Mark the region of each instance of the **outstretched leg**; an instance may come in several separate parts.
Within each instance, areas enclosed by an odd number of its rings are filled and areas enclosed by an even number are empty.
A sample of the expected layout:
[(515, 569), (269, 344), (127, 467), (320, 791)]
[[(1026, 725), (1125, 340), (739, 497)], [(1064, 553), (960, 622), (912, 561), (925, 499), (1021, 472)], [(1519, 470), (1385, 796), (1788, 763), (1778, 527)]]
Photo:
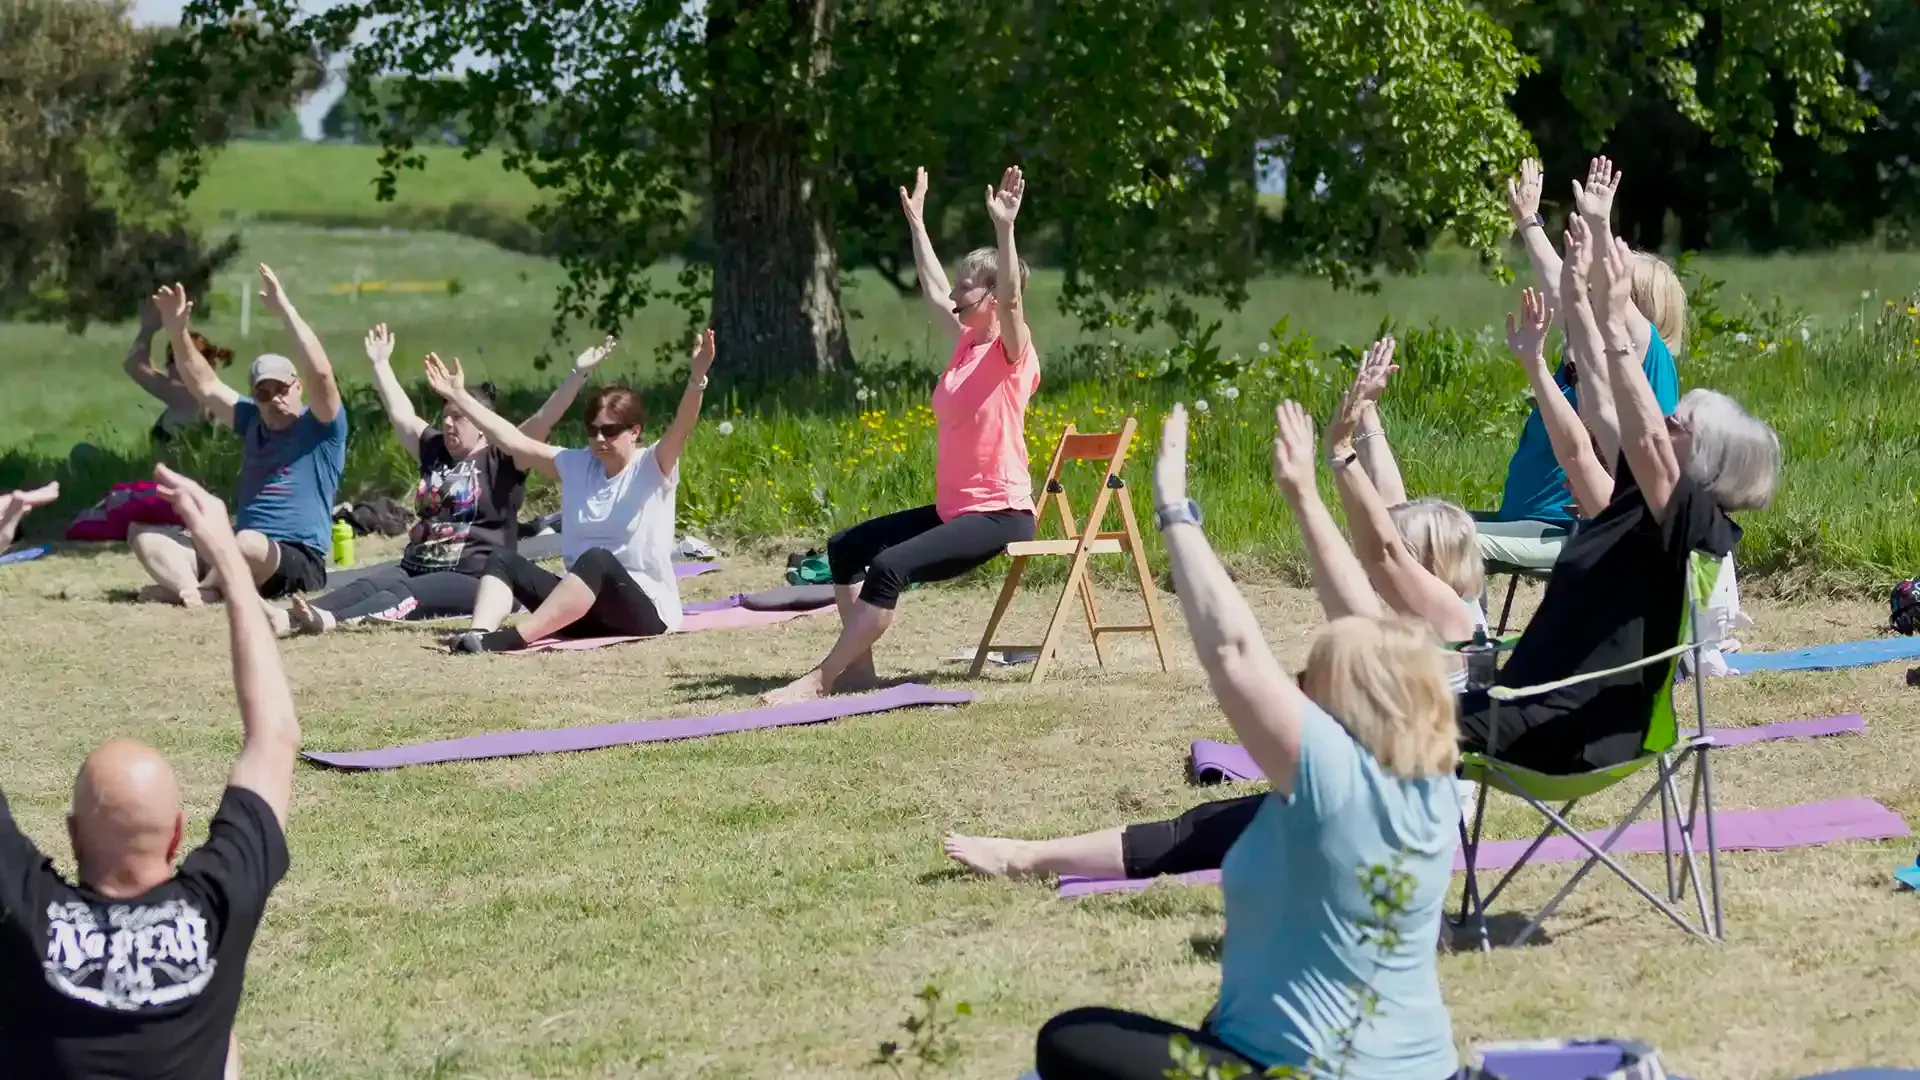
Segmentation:
[(950, 857), (978, 873), (991, 877), (1072, 876), (1106, 879), (1125, 877), (1123, 845), (1124, 826), (1076, 836), (1040, 841), (948, 834), (942, 845)]
[(1251, 795), (1204, 803), (1175, 818), (1043, 841), (949, 835), (943, 844), (949, 856), (980, 873), (990, 876), (1062, 875), (1098, 878), (1146, 878), (1220, 868), (1227, 852), (1254, 819), (1267, 796)]

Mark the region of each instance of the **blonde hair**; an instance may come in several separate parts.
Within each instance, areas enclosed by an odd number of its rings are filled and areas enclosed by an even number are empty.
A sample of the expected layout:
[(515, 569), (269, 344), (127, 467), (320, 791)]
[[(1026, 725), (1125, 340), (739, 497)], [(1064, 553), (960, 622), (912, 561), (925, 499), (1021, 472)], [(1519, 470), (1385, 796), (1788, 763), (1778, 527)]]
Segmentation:
[(1418, 563), (1463, 598), (1479, 597), (1484, 587), (1484, 563), (1478, 548), (1476, 527), (1472, 518), (1460, 507), (1438, 498), (1421, 498), (1394, 505), (1388, 512), (1404, 545)]
[(1450, 775), (1457, 766), (1459, 758), (1455, 697), (1448, 682), (1439, 645), (1426, 624), (1411, 618), (1348, 616), (1330, 622), (1313, 638), (1302, 682), (1305, 693), (1337, 720), (1388, 774), (1407, 779)]
[(1681, 399), (1673, 416), (1691, 432), (1690, 450), (1681, 466), (1686, 475), (1711, 495), (1724, 512), (1768, 507), (1781, 469), (1782, 453), (1778, 436), (1767, 424), (1751, 415), (1733, 398), (1709, 389), (1694, 389)]
[(1630, 271), (1631, 297), (1636, 307), (1653, 325), (1656, 331), (1672, 353), (1678, 355), (1682, 349), (1685, 330), (1687, 301), (1685, 290), (1674, 270), (1658, 256), (1647, 252), (1634, 252)]
[[(960, 267), (960, 277), (990, 290), (997, 286), (999, 271), (999, 254), (997, 248), (986, 247), (973, 250), (963, 260)], [(1021, 292), (1026, 292), (1030, 268), (1023, 258), (1019, 266)]]

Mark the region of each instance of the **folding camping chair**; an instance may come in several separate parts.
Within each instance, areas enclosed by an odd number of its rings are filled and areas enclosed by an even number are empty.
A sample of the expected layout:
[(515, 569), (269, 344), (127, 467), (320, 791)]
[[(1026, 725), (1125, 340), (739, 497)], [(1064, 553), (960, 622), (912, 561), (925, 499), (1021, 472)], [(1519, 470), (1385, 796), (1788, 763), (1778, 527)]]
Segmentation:
[[(1168, 670), (1167, 651), (1156, 588), (1147, 568), (1142, 540), (1128, 489), (1120, 475), (1137, 427), (1136, 419), (1127, 417), (1120, 432), (1079, 434), (1070, 423), (1062, 434), (1046, 474), (1042, 495), (1035, 509), (1036, 525), (1045, 523), (1049, 502), (1056, 506), (1065, 538), (1010, 543), (1005, 550), (1013, 561), (970, 667), (970, 676), (979, 677), (991, 651), (1038, 650), (1030, 683), (1042, 681), (1057, 651), (1069, 607), (1077, 593), (1100, 666), (1108, 663), (1104, 635), (1122, 633), (1152, 633), (1162, 671)], [(997, 644), (993, 638), (1020, 584), (1028, 559), (1041, 556), (1071, 556), (1065, 584), (1040, 646)], [(1088, 570), (1091, 555), (1125, 554), (1133, 566), (1147, 621), (1143, 624), (1101, 624)], [(1104, 482), (1091, 506), (1084, 531), (1076, 520), (1059, 474), (1065, 461), (1105, 460)], [(1102, 531), (1110, 504), (1118, 504), (1122, 527), (1119, 531)]]
[(1485, 575), (1489, 580), (1500, 575), (1508, 576), (1509, 581), (1495, 633), (1502, 635), (1509, 631), (1511, 611), (1519, 583), (1523, 578), (1543, 583), (1550, 579), (1551, 571), (1488, 559), (1485, 563)]
[[(1481, 783), (1471, 828), (1462, 820), (1461, 831), (1465, 876), (1458, 927), (1473, 920), (1482, 950), (1490, 947), (1485, 912), (1543, 844), (1558, 831), (1585, 849), (1589, 857), (1514, 939), (1515, 946), (1528, 940), (1596, 865), (1610, 870), (1677, 925), (1704, 940), (1718, 942), (1724, 937), (1717, 841), (1714, 824), (1704, 679), (1693, 678), (1697, 727), (1691, 735), (1681, 735), (1670, 690), (1679, 656), (1691, 652), (1697, 665), (1700, 652), (1711, 644), (1699, 639), (1699, 611), (1703, 597), (1710, 593), (1720, 562), (1696, 555), (1690, 561), (1679, 644), (1634, 663), (1532, 687), (1491, 687), (1488, 692), (1494, 703), (1489, 741), (1497, 744), (1499, 705), (1658, 664), (1666, 690), (1657, 696), (1639, 757), (1616, 766), (1573, 775), (1545, 774), (1477, 753), (1462, 754), (1462, 777)], [(1546, 819), (1546, 825), (1514, 866), (1482, 896), (1476, 866), (1489, 787), (1521, 798)], [(1608, 851), (1655, 799), (1659, 799), (1667, 887), (1664, 900), (1635, 877)], [(1651, 766), (1656, 771), (1652, 785), (1597, 846), (1568, 820), (1578, 802), (1622, 783)], [(1685, 815), (1681, 815), (1677, 778), (1689, 762), (1694, 766)], [(1696, 825), (1703, 825), (1708, 873), (1704, 889), (1695, 847)], [(1698, 923), (1676, 908), (1690, 883), (1695, 895)]]

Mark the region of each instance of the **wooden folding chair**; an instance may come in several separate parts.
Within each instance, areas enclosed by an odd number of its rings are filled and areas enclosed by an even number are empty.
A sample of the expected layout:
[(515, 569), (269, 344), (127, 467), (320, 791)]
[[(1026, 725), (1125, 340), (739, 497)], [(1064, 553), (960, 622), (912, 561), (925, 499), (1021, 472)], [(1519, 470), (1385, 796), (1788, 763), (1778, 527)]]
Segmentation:
[[(1037, 526), (1044, 524), (1050, 502), (1057, 507), (1065, 538), (1010, 543), (1004, 550), (1013, 560), (973, 661), (969, 676), (979, 676), (991, 651), (1037, 650), (1031, 683), (1041, 682), (1051, 665), (1076, 593), (1101, 667), (1107, 663), (1104, 635), (1120, 633), (1152, 633), (1162, 670), (1167, 670), (1167, 649), (1156, 588), (1147, 568), (1141, 536), (1129, 493), (1121, 474), (1137, 425), (1135, 418), (1127, 417), (1120, 432), (1079, 434), (1069, 423), (1054, 452), (1035, 512)], [(1039, 556), (1071, 556), (1067, 579), (1040, 646), (996, 644), (993, 638), (1020, 584), (1028, 559)], [(1088, 570), (1091, 555), (1124, 554), (1131, 560), (1148, 621), (1143, 624), (1101, 624)], [(1059, 476), (1065, 461), (1106, 460), (1105, 480), (1091, 507), (1084, 531), (1078, 524)], [(1118, 505), (1123, 527), (1117, 531), (1102, 531), (1111, 502)]]

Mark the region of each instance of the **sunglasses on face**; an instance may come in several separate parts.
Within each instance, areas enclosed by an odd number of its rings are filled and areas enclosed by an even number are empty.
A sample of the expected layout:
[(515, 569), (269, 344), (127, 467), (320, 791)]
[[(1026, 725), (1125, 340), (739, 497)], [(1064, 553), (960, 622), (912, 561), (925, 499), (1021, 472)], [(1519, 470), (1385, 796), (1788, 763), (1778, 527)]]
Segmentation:
[(264, 382), (255, 385), (252, 390), (252, 397), (257, 401), (272, 401), (286, 396), (292, 389), (292, 385), (274, 382)]
[(963, 314), (979, 306), (989, 297), (990, 293), (984, 289), (978, 291), (971, 300), (961, 303), (955, 303), (954, 310), (956, 315)]
[(629, 425), (619, 423), (597, 424), (589, 422), (585, 426), (590, 438), (596, 436), (611, 441), (630, 429)]

